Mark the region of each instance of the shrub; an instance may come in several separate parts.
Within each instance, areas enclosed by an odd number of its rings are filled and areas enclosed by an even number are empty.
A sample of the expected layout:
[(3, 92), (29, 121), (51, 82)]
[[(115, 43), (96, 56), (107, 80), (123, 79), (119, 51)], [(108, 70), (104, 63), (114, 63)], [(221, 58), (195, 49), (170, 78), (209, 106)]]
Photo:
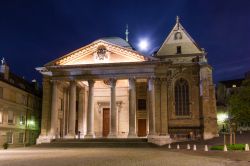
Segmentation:
[(4, 143), (3, 146), (4, 149), (8, 149), (9, 145), (8, 143)]
[[(245, 145), (243, 144), (233, 144), (231, 145), (227, 145), (227, 149), (230, 150), (245, 150)], [(223, 150), (224, 149), (224, 145), (216, 145), (218, 146), (214, 146), (210, 147), (210, 150)]]

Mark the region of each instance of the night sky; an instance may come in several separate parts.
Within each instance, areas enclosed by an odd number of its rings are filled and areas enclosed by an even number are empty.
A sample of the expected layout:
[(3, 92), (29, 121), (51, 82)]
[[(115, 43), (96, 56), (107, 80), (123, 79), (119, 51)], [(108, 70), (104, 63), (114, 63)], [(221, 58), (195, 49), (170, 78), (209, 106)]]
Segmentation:
[(163, 42), (174, 25), (176, 16), (179, 15), (183, 26), (198, 44), (208, 52), (208, 60), (214, 69), (214, 78), (215, 82), (222, 80), (229, 79), (239, 78), (243, 77), (245, 72), (250, 70), (250, 0), (174, 0), (170, 1), (166, 0), (159, 1), (155, 0), (148, 1), (130, 0), (125, 1), (117, 0), (108, 0), (104, 1), (90, 0), (0, 0), (0, 57), (5, 57), (11, 69), (11, 71), (30, 80), (34, 78), (41, 81), (41, 75), (34, 68), (43, 65), (48, 62), (63, 55), (90, 43), (98, 38), (114, 36), (125, 38), (124, 32), (126, 24), (128, 24), (130, 33), (129, 38), (132, 45), (136, 48), (140, 38), (148, 38), (150, 42), (150, 49), (147, 54), (158, 48)]

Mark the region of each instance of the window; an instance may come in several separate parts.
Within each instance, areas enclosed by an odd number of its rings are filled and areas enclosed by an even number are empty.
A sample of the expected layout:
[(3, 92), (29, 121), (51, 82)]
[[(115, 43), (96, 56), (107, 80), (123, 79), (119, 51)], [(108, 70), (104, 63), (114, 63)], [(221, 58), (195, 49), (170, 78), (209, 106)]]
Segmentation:
[(182, 35), (181, 32), (176, 32), (174, 38), (175, 40), (179, 40), (182, 39)]
[(22, 104), (27, 105), (27, 98), (29, 98), (25, 95), (22, 95)]
[(0, 112), (0, 124), (4, 123), (3, 122), (3, 112)]
[(184, 79), (180, 78), (182, 79), (177, 80), (175, 84), (175, 110), (176, 116), (188, 116), (190, 114), (189, 107), (189, 89), (188, 82)]
[(14, 122), (14, 115), (13, 111), (8, 111), (8, 124), (13, 124)]
[(146, 99), (138, 99), (137, 103), (138, 102), (138, 104), (137, 104), (138, 106), (138, 110), (146, 110)]
[(181, 54), (182, 53), (181, 46), (177, 46), (177, 50), (176, 54)]
[(24, 133), (19, 133), (19, 143), (24, 143)]
[(12, 144), (13, 142), (13, 133), (11, 132), (7, 132), (7, 140), (6, 140), (8, 144)]
[(21, 113), (20, 116), (20, 125), (24, 125), (25, 123), (25, 117), (23, 113)]
[(31, 114), (30, 119), (28, 123), (29, 125), (34, 127), (35, 125), (35, 117), (36, 116), (32, 115)]

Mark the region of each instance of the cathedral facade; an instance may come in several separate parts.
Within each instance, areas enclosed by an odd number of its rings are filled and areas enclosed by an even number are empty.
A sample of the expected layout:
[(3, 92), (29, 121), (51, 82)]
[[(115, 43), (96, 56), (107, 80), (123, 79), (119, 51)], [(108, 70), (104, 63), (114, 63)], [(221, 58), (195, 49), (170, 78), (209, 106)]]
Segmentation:
[(78, 138), (85, 139), (98, 138), (102, 137), (107, 138), (130, 138), (147, 137), (148, 141), (159, 145), (163, 145), (175, 141), (183, 139), (196, 139), (200, 138), (207, 139), (214, 138), (217, 134), (216, 107), (215, 90), (212, 78), (212, 68), (207, 62), (205, 50), (201, 49), (186, 31), (177, 19), (175, 25), (158, 51), (152, 56), (146, 56), (138, 52), (132, 48), (128, 41), (117, 37), (102, 38), (68, 54), (44, 65), (36, 69), (43, 75), (43, 95), (42, 114), (41, 133), (36, 143), (49, 142), (54, 139), (61, 138), (61, 139)]

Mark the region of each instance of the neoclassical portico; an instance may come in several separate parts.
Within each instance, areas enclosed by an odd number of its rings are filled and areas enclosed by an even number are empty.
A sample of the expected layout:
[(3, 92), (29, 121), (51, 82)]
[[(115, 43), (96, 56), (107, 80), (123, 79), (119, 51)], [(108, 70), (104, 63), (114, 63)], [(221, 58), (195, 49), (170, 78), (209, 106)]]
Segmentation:
[(163, 145), (182, 138), (202, 138), (206, 139), (214, 137), (217, 133), (216, 124), (216, 114), (213, 82), (211, 77), (212, 71), (205, 58), (206, 53), (199, 48), (177, 20), (176, 24), (171, 32), (157, 53), (153, 56), (145, 56), (134, 50), (127, 41), (120, 38), (105, 38), (97, 40), (77, 50), (44, 65), (45, 66), (36, 69), (43, 74), (43, 104), (41, 133), (36, 143), (49, 142), (54, 139), (70, 139), (74, 138), (87, 139), (104, 137), (107, 138), (132, 138), (143, 137), (148, 139), (148, 141), (159, 145)]
[[(109, 96), (110, 101), (96, 101), (100, 109), (106, 108), (110, 108), (110, 131), (108, 137), (113, 138), (118, 138), (118, 131), (117, 127), (118, 121), (118, 113), (123, 101), (117, 101), (116, 96), (116, 81), (120, 81), (119, 80), (111, 78), (109, 87), (110, 91), (110, 98)], [(133, 138), (137, 138), (136, 129), (136, 78), (133, 77), (126, 80), (129, 82), (128, 91), (128, 127), (129, 125), (128, 132), (128, 137)], [(63, 81), (64, 83), (68, 83), (69, 95), (68, 94), (69, 100), (69, 111), (68, 115), (69, 123), (68, 131), (63, 138), (76, 138), (77, 134), (75, 131), (76, 125), (80, 125), (75, 123), (76, 119), (76, 87), (77, 81)], [(95, 138), (94, 125), (94, 85), (96, 81), (92, 80), (87, 80), (88, 84), (87, 88), (88, 88), (86, 117), (86, 133), (83, 138)], [(52, 94), (51, 118), (51, 122), (50, 135), (54, 138), (60, 137), (56, 127), (55, 123), (57, 118), (56, 116), (58, 113), (56, 106), (57, 101), (56, 94), (59, 92), (53, 92), (56, 90), (53, 90)], [(154, 91), (149, 89), (147, 93), (150, 94), (150, 100), (146, 102), (150, 102), (150, 107), (147, 111), (151, 112), (153, 114), (149, 114), (148, 125), (152, 127), (147, 130), (152, 134), (155, 133), (154, 114), (154, 101), (156, 97)], [(149, 79), (144, 79), (146, 84), (150, 86), (154, 87), (155, 82), (157, 82), (156, 78), (147, 78)], [(57, 87), (60, 81), (51, 81), (53, 88)], [(79, 91), (79, 101), (82, 96)], [(83, 129), (78, 131), (84, 132)], [(101, 109), (97, 111), (102, 111)], [(80, 129), (80, 126), (77, 127)]]
[[(75, 71), (78, 66), (71, 66), (70, 70), (67, 66), (55, 67), (50, 67), (50, 70), (56, 73), (58, 71), (58, 76), (50, 77), (44, 77), (44, 85), (47, 85), (52, 87), (51, 91), (52, 96), (51, 101), (51, 125), (47, 135), (51, 138), (77, 138), (78, 134), (77, 131), (80, 131), (81, 138), (96, 138), (104, 136), (95, 132), (99, 131), (95, 129), (95, 116), (99, 116), (97, 112), (104, 111), (99, 109), (108, 108), (110, 113), (110, 126), (107, 138), (134, 138), (138, 137), (137, 118), (137, 104), (136, 85), (138, 81), (146, 85), (146, 90), (145, 94), (150, 96), (148, 99), (145, 95), (145, 99), (148, 104), (146, 111), (145, 109), (147, 125), (145, 129), (147, 134), (154, 136), (156, 133), (160, 136), (168, 136), (167, 130), (163, 131), (160, 128), (156, 130), (155, 109), (155, 100), (159, 100), (155, 94), (160, 93), (160, 90), (154, 89), (158, 87), (160, 78), (153, 76), (154, 69), (157, 63), (153, 62), (143, 62), (134, 64), (120, 63), (119, 66), (120, 70), (117, 70), (117, 67), (112, 64), (102, 64), (99, 68), (91, 69), (98, 72), (103, 71), (106, 73), (93, 75), (89, 79), (88, 76), (84, 79), (84, 75), (78, 75), (72, 80), (72, 75), (69, 76), (60, 74), (67, 70)], [(67, 123), (68, 127), (60, 129), (60, 125), (56, 125), (58, 117), (58, 102), (60, 88), (67, 89), (68, 94), (66, 98), (68, 101), (68, 107), (64, 109), (64, 116), (68, 116), (66, 118), (62, 123)], [(105, 82), (108, 85), (104, 88), (108, 91), (109, 95), (106, 96), (104, 100), (98, 100), (95, 93), (101, 93), (95, 90), (95, 83)], [(125, 101), (117, 98), (117, 93), (121, 88), (126, 91), (125, 96)], [(122, 120), (124, 115), (118, 115), (121, 110), (127, 114), (127, 119)], [(145, 68), (145, 72), (138, 73), (137, 68)], [(81, 112), (86, 105), (87, 108), (84, 113)], [(78, 124), (76, 120), (76, 112), (78, 112)], [(65, 135), (60, 135), (60, 130), (67, 130), (61, 132)], [(106, 75), (108, 73), (112, 73), (112, 77)], [(86, 99), (86, 102), (83, 102), (83, 95)], [(123, 125), (118, 121), (123, 120)], [(76, 103), (78, 103), (78, 111), (77, 110)], [(160, 118), (166, 120), (168, 117)], [(81, 72), (85, 72), (84, 67)], [(124, 120), (128, 124), (124, 125)], [(45, 100), (50, 98), (46, 96)], [(168, 65), (167, 61), (164, 65)], [(163, 107), (167, 107), (167, 105), (163, 105)], [(117, 83), (120, 84), (117, 88)], [(82, 119), (79, 119), (79, 114)], [(99, 132), (103, 132), (100, 129)], [(45, 89), (49, 88), (46, 86)], [(97, 108), (102, 106), (102, 108)], [(100, 120), (99, 122), (103, 124)]]

